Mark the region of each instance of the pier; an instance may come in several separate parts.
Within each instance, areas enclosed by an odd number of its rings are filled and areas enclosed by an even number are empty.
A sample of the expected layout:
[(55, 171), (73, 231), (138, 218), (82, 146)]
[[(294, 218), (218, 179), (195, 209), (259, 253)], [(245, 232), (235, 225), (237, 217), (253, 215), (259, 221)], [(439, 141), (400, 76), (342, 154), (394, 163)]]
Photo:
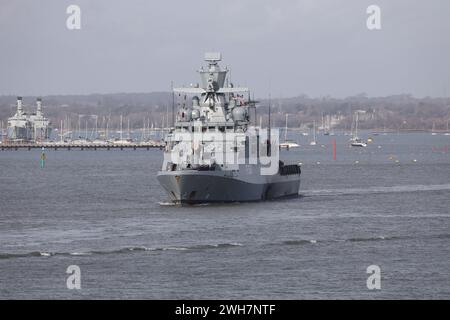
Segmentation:
[(107, 144), (93, 143), (51, 143), (47, 142), (37, 143), (16, 143), (12, 142), (4, 143), (0, 143), (0, 151), (17, 150), (23, 150), (40, 149), (44, 148), (48, 150), (56, 150), (61, 149), (66, 150), (70, 150), (74, 149), (79, 150), (116, 150), (131, 149), (135, 150), (140, 149), (145, 149), (149, 150), (155, 148), (162, 149), (166, 144), (162, 142), (152, 141), (153, 142), (131, 143), (117, 144), (111, 143)]

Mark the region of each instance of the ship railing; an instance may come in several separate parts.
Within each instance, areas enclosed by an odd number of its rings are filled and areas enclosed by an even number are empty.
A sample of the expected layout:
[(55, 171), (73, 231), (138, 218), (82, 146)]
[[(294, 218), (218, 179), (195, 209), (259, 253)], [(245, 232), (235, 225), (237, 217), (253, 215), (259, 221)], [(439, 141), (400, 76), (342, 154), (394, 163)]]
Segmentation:
[(292, 164), (286, 165), (281, 161), (280, 160), (279, 167), (279, 171), (280, 175), (296, 175), (301, 174), (301, 167), (297, 164)]

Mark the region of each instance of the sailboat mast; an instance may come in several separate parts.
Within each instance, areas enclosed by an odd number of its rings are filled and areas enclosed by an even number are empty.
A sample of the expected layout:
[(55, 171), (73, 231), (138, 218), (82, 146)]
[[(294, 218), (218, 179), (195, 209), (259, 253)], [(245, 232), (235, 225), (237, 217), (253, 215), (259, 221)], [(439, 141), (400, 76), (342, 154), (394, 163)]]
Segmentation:
[(268, 110), (269, 108), (268, 121), (268, 131), (267, 148), (267, 155), (270, 156), (271, 156), (271, 94), (269, 91), (269, 103)]
[(353, 139), (354, 136), (354, 130), (353, 132), (354, 128), (354, 114), (352, 114), (351, 123), (351, 130), (350, 134)]
[(109, 125), (110, 117), (107, 118), (109, 119), (106, 119), (105, 139), (108, 140), (109, 138)]
[(314, 119), (313, 124), (313, 141), (316, 142), (316, 123)]
[(128, 119), (127, 123), (128, 121), (128, 129), (127, 138), (130, 139), (130, 120), (128, 117), (127, 121)]
[(321, 119), (322, 125), (321, 124), (322, 130), (322, 131), (326, 131), (324, 129), (324, 116), (322, 111), (321, 115)]
[(173, 81), (171, 81), (171, 85), (172, 101), (172, 126), (175, 126), (175, 97), (173, 85)]
[(123, 140), (123, 122), (122, 124), (123, 120), (123, 116), (121, 115), (120, 115), (120, 140)]
[(169, 127), (169, 104), (167, 104), (166, 107), (166, 124), (168, 130)]
[(284, 139), (285, 143), (287, 141), (287, 137), (288, 123), (288, 114), (286, 114), (285, 119), (286, 123), (285, 124), (285, 135)]
[(94, 139), (97, 139), (98, 133), (98, 117), (96, 114), (95, 119), (95, 130)]

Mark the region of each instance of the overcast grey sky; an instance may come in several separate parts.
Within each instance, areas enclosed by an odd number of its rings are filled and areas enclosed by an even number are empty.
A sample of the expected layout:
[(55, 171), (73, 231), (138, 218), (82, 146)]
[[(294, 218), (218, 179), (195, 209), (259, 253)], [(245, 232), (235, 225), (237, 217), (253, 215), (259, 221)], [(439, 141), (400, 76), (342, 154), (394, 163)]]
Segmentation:
[[(195, 72), (202, 63), (204, 51), (222, 51), (224, 60), (221, 64), (231, 67), (233, 83), (249, 86), (259, 98), (267, 96), (270, 82), (272, 96), (285, 97), (306, 94), (313, 96), (329, 95), (341, 97), (365, 92), (371, 96), (407, 93), (420, 97), (450, 95), (450, 0), (297, 0), (225, 0), (190, 1), (108, 0), (0, 0), (0, 94), (31, 95), (162, 91), (169, 89), (171, 79), (177, 86), (199, 81)], [(374, 3), (381, 7), (382, 30), (370, 31), (366, 28), (366, 7)], [(66, 27), (66, 7), (74, 3), (81, 7), (81, 30), (70, 31)]]

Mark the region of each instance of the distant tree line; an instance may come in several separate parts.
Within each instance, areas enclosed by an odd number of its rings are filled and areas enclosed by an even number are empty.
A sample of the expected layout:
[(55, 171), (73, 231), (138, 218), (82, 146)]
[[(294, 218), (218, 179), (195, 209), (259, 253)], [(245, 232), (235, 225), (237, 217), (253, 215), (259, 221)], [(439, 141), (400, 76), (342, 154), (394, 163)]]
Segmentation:
[[(450, 119), (450, 98), (416, 98), (410, 95), (395, 95), (384, 97), (368, 97), (364, 94), (340, 99), (329, 97), (312, 98), (305, 95), (296, 97), (271, 100), (272, 122), (274, 126), (285, 126), (285, 115), (289, 113), (288, 122), (289, 127), (298, 128), (308, 128), (314, 120), (319, 127), (324, 117), (331, 116), (337, 117), (341, 120), (333, 128), (340, 129), (350, 129), (353, 114), (358, 110), (363, 114), (360, 119), (359, 127), (363, 129), (414, 130), (431, 130), (433, 123), (436, 130), (446, 130)], [(69, 122), (72, 129), (76, 128), (80, 122), (83, 129), (86, 125), (93, 127), (95, 118), (99, 127), (106, 126), (106, 121), (111, 129), (119, 127), (121, 114), (123, 121), (123, 126), (126, 130), (129, 121), (131, 128), (141, 128), (145, 125), (159, 127), (172, 124), (172, 94), (167, 92), (153, 92), (151, 93), (128, 93), (106, 94), (76, 95), (56, 95), (43, 97), (44, 113), (52, 122), (54, 127), (58, 128), (63, 120), (65, 127)], [(15, 96), (0, 96), (0, 118), (5, 126), (7, 118), (15, 113)], [(261, 100), (257, 106), (256, 123), (261, 122), (263, 126), (267, 125), (269, 100)], [(36, 97), (24, 97), (25, 110), (35, 113), (35, 103)], [(184, 98), (176, 97), (175, 106)]]

